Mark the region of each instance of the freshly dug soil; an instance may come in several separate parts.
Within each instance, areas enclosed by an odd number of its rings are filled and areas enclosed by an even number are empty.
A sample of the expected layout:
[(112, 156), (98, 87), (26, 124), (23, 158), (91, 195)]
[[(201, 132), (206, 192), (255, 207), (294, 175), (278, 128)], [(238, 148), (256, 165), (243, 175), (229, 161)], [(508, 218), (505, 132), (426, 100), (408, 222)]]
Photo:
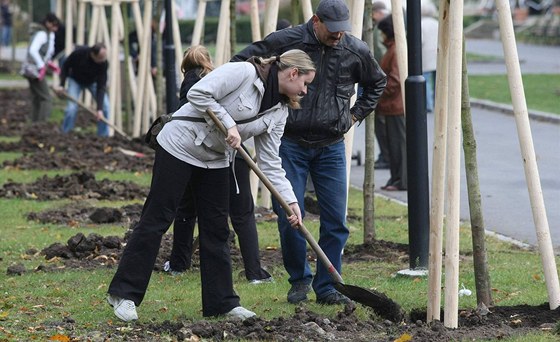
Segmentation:
[(94, 174), (90, 172), (80, 172), (71, 174), (67, 176), (56, 176), (52, 177), (44, 176), (32, 183), (21, 183), (7, 182), (0, 190), (0, 197), (7, 198), (19, 198), (43, 200), (54, 200), (65, 199), (82, 200), (87, 199), (110, 200), (114, 201), (121, 200), (125, 200), (144, 199), (148, 193), (148, 188), (140, 186), (132, 182), (103, 180), (97, 181)]
[[(2, 113), (0, 120), (0, 136), (21, 137), (20, 141), (0, 144), (0, 150), (24, 153), (21, 158), (3, 163), (3, 167), (12, 169), (73, 170), (77, 172), (68, 176), (42, 177), (30, 184), (19, 184), (7, 181), (0, 191), (0, 197), (33, 198), (39, 200), (50, 200), (68, 198), (79, 200), (79, 204), (73, 204), (41, 213), (28, 213), (28, 219), (45, 223), (66, 224), (76, 227), (108, 223), (123, 226), (123, 237), (77, 233), (64, 243), (56, 243), (41, 250), (29, 250), (26, 254), (43, 257), (51, 262), (40, 265), (36, 270), (26, 270), (22, 264), (9, 266), (7, 274), (25, 276), (25, 272), (61, 272), (68, 269), (106, 267), (114, 268), (117, 264), (130, 231), (139, 216), (141, 205), (134, 205), (117, 208), (96, 207), (89, 201), (144, 199), (148, 190), (127, 182), (97, 181), (91, 172), (99, 170), (121, 170), (150, 172), (154, 153), (139, 138), (129, 141), (123, 137), (101, 138), (84, 133), (94, 125), (93, 119), (86, 113), (79, 114), (77, 126), (87, 129), (77, 133), (61, 134), (57, 125), (50, 123), (30, 124), (25, 121), (30, 109), (29, 90), (4, 90), (0, 91), (0, 106)], [(459, 310), (459, 329), (448, 329), (440, 322), (425, 323), (426, 309), (412, 310), (400, 324), (384, 320), (374, 315), (364, 320), (354, 315), (354, 305), (346, 305), (333, 320), (307, 309), (305, 305), (295, 307), (292, 315), (272, 319), (252, 318), (244, 322), (228, 320), (192, 320), (180, 319), (158, 323), (142, 321), (132, 324), (124, 324), (114, 320), (81, 332), (76, 332), (74, 319), (69, 315), (61, 321), (48, 320), (37, 323), (35, 328), (55, 336), (62, 330), (70, 332), (70, 336), (59, 336), (58, 340), (89, 341), (158, 341), (167, 340), (194, 341), (209, 340), (324, 341), (446, 341), (500, 339), (533, 331), (544, 330), (560, 334), (560, 309), (549, 310), (548, 303), (537, 306), (499, 306), (490, 308), (490, 312), (471, 310)], [(404, 265), (408, 263), (407, 246), (386, 241), (376, 241), (367, 245), (347, 245), (344, 252), (344, 262), (381, 261)], [(281, 267), (281, 251), (277, 248), (261, 246), (262, 265), (266, 268)], [(171, 249), (172, 234), (166, 234), (163, 238), (155, 270), (159, 272)], [(232, 261), (238, 268), (242, 268), (241, 256), (232, 239)], [(275, 216), (268, 211), (258, 208), (256, 215), (258, 220), (274, 220)], [(316, 218), (313, 203), (305, 201), (309, 213), (306, 219)], [(198, 253), (194, 253), (193, 268), (198, 268)], [(309, 250), (308, 258), (312, 260), (316, 257)]]

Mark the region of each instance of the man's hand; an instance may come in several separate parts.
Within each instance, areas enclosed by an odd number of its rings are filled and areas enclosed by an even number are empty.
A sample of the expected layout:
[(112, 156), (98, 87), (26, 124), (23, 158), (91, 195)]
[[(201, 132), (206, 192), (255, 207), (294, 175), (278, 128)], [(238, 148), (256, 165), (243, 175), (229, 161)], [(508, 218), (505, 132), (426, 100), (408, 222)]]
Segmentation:
[(288, 220), (290, 224), (292, 227), (297, 229), (302, 223), (301, 211), (297, 202), (296, 202), (289, 204), (289, 205), (292, 210), (293, 214), (294, 215), (288, 216)]
[(97, 121), (102, 121), (103, 117), (104, 119), (103, 112), (102, 110), (98, 110), (96, 113), (97, 115)]

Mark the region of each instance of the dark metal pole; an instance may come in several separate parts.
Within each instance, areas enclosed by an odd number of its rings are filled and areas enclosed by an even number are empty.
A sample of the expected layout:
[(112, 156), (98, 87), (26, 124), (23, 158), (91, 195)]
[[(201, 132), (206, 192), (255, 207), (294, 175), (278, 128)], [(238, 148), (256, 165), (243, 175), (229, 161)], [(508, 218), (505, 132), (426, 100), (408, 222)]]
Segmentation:
[(172, 33), (172, 29), (173, 25), (172, 20), (172, 0), (165, 0), (165, 13), (164, 48), (164, 65), (165, 71), (164, 75), (166, 79), (166, 108), (168, 114), (176, 111), (178, 105), (175, 66), (175, 50)]
[[(429, 238), (429, 190), (427, 140), (427, 122), (425, 81), (422, 71), (421, 13), (419, 0), (407, 0), (407, 35), (408, 57), (408, 76), (405, 82), (406, 124), (407, 148), (408, 198), (410, 269), (427, 268), (428, 264)], [(429, 40), (437, 37), (428, 37)]]

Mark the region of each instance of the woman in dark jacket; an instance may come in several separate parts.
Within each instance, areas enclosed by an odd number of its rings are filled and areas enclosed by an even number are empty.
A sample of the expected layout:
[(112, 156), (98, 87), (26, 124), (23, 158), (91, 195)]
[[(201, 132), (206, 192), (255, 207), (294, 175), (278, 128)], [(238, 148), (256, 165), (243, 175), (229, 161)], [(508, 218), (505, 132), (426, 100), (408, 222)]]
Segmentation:
[(384, 45), (388, 48), (380, 62), (380, 66), (387, 76), (387, 84), (385, 90), (379, 100), (376, 111), (376, 115), (381, 115), (386, 117), (386, 133), (388, 143), (386, 147), (387, 151), (381, 151), (384, 155), (389, 157), (390, 172), (391, 176), (389, 180), (382, 189), (388, 191), (401, 191), (407, 189), (406, 135), (406, 131), (403, 96), (401, 88), (401, 83), (397, 59), (392, 16), (387, 16), (377, 25), (382, 34)]

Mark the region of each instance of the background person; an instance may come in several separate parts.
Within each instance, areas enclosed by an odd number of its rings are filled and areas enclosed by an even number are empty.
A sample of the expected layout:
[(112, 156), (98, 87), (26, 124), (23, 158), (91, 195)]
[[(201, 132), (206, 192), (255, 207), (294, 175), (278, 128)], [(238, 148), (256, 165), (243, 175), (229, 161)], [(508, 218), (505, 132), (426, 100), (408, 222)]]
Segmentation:
[[(309, 87), (308, 94), (302, 100), (300, 109), (290, 111), (280, 149), (283, 168), (294, 189), (299, 203), (303, 205), (307, 179), (311, 175), (320, 210), (320, 235), (318, 243), (339, 273), (342, 265), (342, 251), (346, 243), (349, 233), (346, 223), (347, 183), (344, 135), (355, 122), (363, 120), (373, 111), (384, 88), (386, 79), (366, 44), (362, 41), (345, 32), (351, 30), (349, 10), (343, 0), (321, 0), (313, 17), (307, 23), (271, 33), (263, 40), (250, 45), (232, 59), (245, 60), (251, 56), (264, 56), (278, 54), (290, 49), (300, 49), (308, 53), (318, 69), (317, 77)], [(289, 274), (290, 289), (287, 296), (288, 303), (297, 303), (306, 300), (312, 284), (319, 304), (342, 304), (351, 301), (335, 289), (329, 272), (320, 261), (317, 265), (315, 277), (307, 260), (307, 246), (305, 238), (297, 230), (292, 229), (277, 201), (273, 200), (273, 207), (277, 214), (284, 266)], [(356, 82), (363, 88), (363, 93), (351, 108), (350, 103)]]
[[(315, 77), (315, 69), (308, 55), (299, 50), (291, 50), (278, 57), (272, 57), (265, 60), (257, 59), (244, 63), (226, 63), (208, 74), (193, 86), (187, 95), (189, 102), (175, 112), (173, 116), (188, 116), (193, 120), (173, 120), (166, 124), (157, 137), (158, 145), (156, 152), (151, 187), (140, 218), (124, 250), (116, 273), (108, 289), (108, 302), (113, 306), (115, 315), (123, 321), (137, 320), (136, 306), (141, 304), (147, 288), (163, 235), (175, 218), (177, 209), (188, 184), (192, 185), (197, 208), (200, 242), (200, 263), (203, 317), (225, 315), (243, 319), (255, 316), (255, 313), (240, 306), (240, 299), (234, 291), (229, 246), (228, 208), (229, 204), (229, 166), (233, 153), (232, 148), (238, 148), (243, 140), (254, 136), (258, 160), (262, 171), (290, 205), (295, 214), (287, 219), (293, 226), (301, 224), (301, 214), (296, 197), (282, 169), (278, 149), (288, 113), (288, 106), (298, 106), (299, 97), (306, 93), (308, 85)], [(226, 140), (205, 111), (210, 108), (227, 129)]]
[(42, 21), (42, 28), (33, 34), (27, 53), (26, 62), (38, 72), (34, 75), (24, 75), (28, 80), (31, 97), (32, 106), (31, 117), (31, 122), (43, 122), (48, 120), (51, 114), (52, 106), (52, 98), (49, 89), (48, 83), (45, 77), (54, 53), (54, 47), (55, 33), (60, 22), (54, 13), (48, 13)]
[[(377, 62), (381, 60), (386, 51), (386, 47), (383, 43), (383, 39), (380, 31), (377, 25), (380, 21), (390, 14), (384, 1), (375, 1), (372, 5), (372, 19), (374, 24), (373, 37), (374, 41), (373, 52), (374, 57)], [(385, 134), (386, 129), (385, 116), (375, 115), (375, 134), (380, 150), (377, 159), (374, 164), (374, 169), (389, 169), (389, 163), (388, 161), (389, 157), (383, 154), (383, 151), (387, 151), (387, 138)]]
[[(67, 79), (68, 83), (67, 94), (75, 99), (79, 99), (81, 92), (86, 89), (90, 91), (96, 102), (98, 124), (97, 125), (97, 135), (107, 137), (109, 133), (108, 125), (100, 119), (103, 117), (109, 119), (109, 99), (106, 93), (107, 75), (108, 66), (107, 57), (107, 49), (103, 43), (98, 43), (90, 47), (86, 46), (76, 48), (66, 59), (62, 66), (60, 81), (60, 86), (54, 89), (59, 95), (63, 97), (64, 87)], [(62, 129), (63, 133), (67, 133), (74, 129), (78, 108), (78, 104), (73, 101), (68, 100), (62, 125)]]
[(11, 45), (12, 27), (13, 24), (12, 19), (11, 0), (2, 0), (0, 7), (0, 17), (2, 22), (1, 43), (0, 41), (2, 47), (7, 47)]
[(381, 67), (387, 76), (387, 85), (379, 101), (376, 111), (376, 115), (384, 116), (386, 124), (384, 133), (387, 138), (387, 146), (388, 150), (383, 154), (389, 156), (389, 160), (391, 176), (386, 185), (380, 188), (387, 191), (402, 191), (407, 189), (407, 172), (406, 149), (406, 130), (403, 99), (397, 58), (392, 16), (387, 16), (377, 25), (382, 33), (384, 43), (387, 48), (387, 50), (380, 62)]

